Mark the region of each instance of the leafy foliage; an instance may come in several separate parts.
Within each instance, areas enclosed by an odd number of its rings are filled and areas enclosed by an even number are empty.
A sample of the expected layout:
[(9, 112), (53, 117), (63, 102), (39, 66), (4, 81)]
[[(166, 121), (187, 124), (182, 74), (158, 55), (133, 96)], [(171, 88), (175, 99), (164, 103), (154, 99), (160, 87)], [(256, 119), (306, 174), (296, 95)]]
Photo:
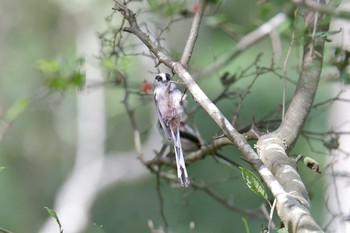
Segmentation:
[(82, 88), (85, 82), (85, 73), (83, 72), (81, 67), (84, 63), (84, 58), (79, 58), (73, 63), (73, 67), (70, 69), (70, 65), (63, 64), (57, 60), (42, 60), (38, 61), (37, 65), (37, 69), (42, 72), (45, 79), (47, 85), (51, 90), (56, 91), (61, 91), (66, 90), (70, 88)]

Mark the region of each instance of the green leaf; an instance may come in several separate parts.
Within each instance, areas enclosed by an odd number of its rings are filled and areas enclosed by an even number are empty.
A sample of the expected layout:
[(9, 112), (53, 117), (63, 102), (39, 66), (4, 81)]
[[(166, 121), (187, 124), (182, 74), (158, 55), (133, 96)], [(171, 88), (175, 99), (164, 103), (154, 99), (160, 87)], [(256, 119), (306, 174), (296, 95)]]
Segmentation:
[(115, 61), (111, 58), (106, 58), (102, 60), (101, 60), (100, 64), (102, 68), (106, 70), (106, 71), (113, 72), (117, 69), (117, 66)]
[(29, 105), (29, 100), (27, 99), (21, 99), (16, 102), (6, 111), (4, 115), (4, 119), (8, 122), (10, 122), (16, 119), (22, 112), (26, 110)]
[(181, 12), (186, 9), (186, 5), (183, 3), (172, 3), (170, 4), (166, 4), (163, 8), (162, 6), (162, 11), (163, 11), (165, 15), (170, 16)]
[(49, 215), (55, 219), (59, 227), (59, 232), (62, 233), (63, 231), (62, 226), (58, 217), (55, 211), (51, 209), (48, 207), (44, 207), (47, 211)]
[(246, 218), (242, 217), (242, 221), (245, 227), (246, 233), (250, 233), (249, 226), (247, 222)]
[(158, 9), (156, 8), (160, 5), (159, 4), (158, 0), (148, 0), (148, 3), (151, 9), (153, 10)]
[(6, 167), (0, 167), (0, 172), (4, 170)]
[(252, 172), (245, 168), (241, 167), (240, 167), (242, 174), (244, 180), (246, 184), (254, 193), (268, 201), (268, 197), (265, 188), (257, 176)]
[(81, 67), (85, 61), (83, 57), (79, 57), (72, 61), (67, 64), (62, 65), (60, 61), (51, 61), (43, 60), (39, 61), (37, 67), (43, 74), (48, 87), (52, 90), (57, 91), (63, 91), (69, 88), (82, 88), (85, 82), (85, 72), (81, 71)]
[(316, 37), (324, 37), (331, 36), (337, 34), (341, 32), (341, 29), (334, 31), (324, 31), (318, 32), (316, 33)]
[(85, 82), (85, 74), (84, 74), (79, 71), (74, 71), (76, 72), (73, 72), (70, 78), (70, 85), (74, 87), (81, 88), (84, 86)]
[(37, 63), (37, 69), (42, 72), (46, 75), (51, 75), (56, 73), (61, 69), (61, 65), (58, 61), (52, 60), (39, 60)]
[(285, 228), (279, 228), (277, 229), (276, 229), (272, 232), (277, 233), (288, 233), (288, 230)]

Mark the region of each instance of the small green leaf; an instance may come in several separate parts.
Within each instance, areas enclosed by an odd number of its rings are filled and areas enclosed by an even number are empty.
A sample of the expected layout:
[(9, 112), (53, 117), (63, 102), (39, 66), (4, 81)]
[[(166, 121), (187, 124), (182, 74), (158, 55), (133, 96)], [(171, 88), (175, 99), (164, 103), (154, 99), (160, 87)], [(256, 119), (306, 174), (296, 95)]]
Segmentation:
[(84, 74), (79, 71), (76, 71), (72, 73), (69, 79), (70, 79), (70, 82), (71, 86), (79, 88), (82, 88), (84, 86), (85, 82), (85, 74)]
[(44, 207), (47, 211), (49, 215), (55, 219), (59, 227), (59, 232), (62, 233), (63, 233), (63, 231), (62, 226), (58, 217), (55, 211), (48, 207)]
[(128, 69), (129, 64), (132, 63), (133, 59), (132, 61), (132, 58), (128, 57), (124, 56), (126, 57), (121, 57), (118, 61), (118, 68), (119, 70), (123, 70), (123, 71)]
[(27, 99), (21, 99), (16, 102), (6, 111), (4, 115), (4, 119), (8, 122), (10, 122), (16, 119), (22, 112), (26, 110), (29, 105), (29, 100)]
[(318, 32), (316, 33), (316, 37), (325, 37), (334, 35), (339, 33), (343, 30), (340, 29), (339, 30), (333, 31), (324, 31)]
[(279, 228), (277, 229), (276, 229), (272, 232), (277, 233), (288, 233), (288, 230), (285, 228)]
[(242, 217), (242, 221), (245, 227), (246, 233), (250, 233), (249, 226), (247, 222), (246, 218)]
[(265, 188), (257, 176), (252, 172), (245, 168), (241, 167), (240, 167), (242, 174), (244, 180), (247, 186), (255, 193), (263, 198), (268, 201), (268, 197)]
[(37, 63), (37, 69), (44, 73), (46, 75), (51, 75), (58, 72), (61, 68), (61, 64), (57, 61), (53, 60), (39, 60)]
[(170, 4), (166, 4), (163, 8), (162, 6), (162, 11), (163, 11), (165, 15), (170, 16), (181, 12), (186, 9), (186, 5), (183, 3), (172, 3)]
[(106, 58), (100, 61), (100, 63), (101, 67), (107, 71), (112, 72), (114, 72), (117, 68), (116, 62), (112, 59), (110, 58)]
[(151, 9), (154, 10), (159, 6), (159, 4), (158, 0), (148, 0), (148, 3)]
[(4, 170), (6, 167), (0, 167), (0, 172)]

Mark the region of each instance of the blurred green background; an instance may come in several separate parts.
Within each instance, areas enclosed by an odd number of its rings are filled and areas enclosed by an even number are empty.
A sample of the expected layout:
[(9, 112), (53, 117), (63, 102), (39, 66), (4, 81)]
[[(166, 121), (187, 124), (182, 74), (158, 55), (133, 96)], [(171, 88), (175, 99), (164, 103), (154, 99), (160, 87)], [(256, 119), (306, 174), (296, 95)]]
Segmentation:
[[(87, 64), (98, 64), (97, 58), (98, 54), (87, 54), (91, 58), (86, 59), (83, 48), (79, 47), (84, 39), (79, 33), (84, 29), (89, 33), (82, 35), (97, 39), (97, 33), (106, 29), (105, 18), (112, 13), (113, 2), (92, 0), (88, 1), (40, 0), (23, 1), (0, 0), (0, 117), (20, 99), (30, 99), (29, 107), (10, 123), (0, 142), (0, 167), (5, 167), (0, 174), (0, 226), (15, 232), (38, 232), (49, 217), (44, 207), (54, 208), (54, 202), (58, 191), (74, 166), (77, 147), (77, 88), (70, 88), (65, 91), (45, 92), (45, 78), (36, 68), (39, 60), (46, 59), (56, 59), (69, 66), (80, 56), (85, 57)], [(119, 182), (109, 187), (97, 196), (91, 207), (88, 222), (83, 232), (95, 233), (102, 232), (148, 232), (147, 221), (152, 220), (156, 229), (164, 224), (159, 210), (160, 204), (156, 189), (156, 175), (146, 174), (132, 181)], [(189, 223), (196, 223), (193, 232), (244, 232), (243, 216), (229, 211), (202, 191), (169, 187), (166, 182), (161, 181), (161, 188), (164, 201), (164, 212), (170, 227), (170, 232), (189, 232)], [(213, 182), (210, 186), (215, 192), (236, 206), (256, 211), (263, 201), (248, 189), (241, 178), (239, 171), (218, 163), (210, 157), (189, 166), (189, 174), (198, 181)], [(108, 84), (105, 88), (106, 129), (105, 152), (118, 154), (133, 149), (131, 126), (122, 104), (123, 89)], [(237, 124), (242, 125), (250, 124), (254, 118), (258, 119), (279, 108), (282, 100), (282, 80), (275, 75), (269, 73), (260, 76), (252, 89), (245, 99)], [(277, 11), (290, 6), (273, 4), (267, 9), (256, 5), (256, 1), (226, 1), (217, 13), (221, 14), (228, 13), (230, 19), (237, 28), (238, 35), (249, 32)], [(204, 21), (192, 61), (194, 69), (207, 66), (218, 56), (223, 54), (234, 47), (232, 40), (219, 29), (206, 26), (207, 21)], [(226, 71), (233, 73), (251, 64), (259, 53), (263, 53), (259, 65), (269, 67), (272, 59), (270, 38), (265, 38), (244, 53), (231, 65), (212, 77), (201, 79), (200, 85), (210, 98), (215, 98), (222, 89), (219, 78)], [(322, 206), (317, 204), (322, 200), (323, 181), (318, 175), (300, 165), (300, 172), (308, 187), (313, 201), (313, 212), (318, 222), (322, 220)], [(138, 122), (144, 129), (155, 124), (150, 99), (141, 100), (136, 98), (132, 101), (136, 110)], [(195, 115), (194, 120), (205, 141), (220, 133), (219, 129), (203, 111), (199, 110)], [(170, 51), (180, 52), (188, 33), (182, 27), (191, 21), (186, 21), (176, 25), (175, 32), (169, 32), (168, 40)], [(320, 108), (311, 113), (311, 120), (306, 128), (322, 130), (326, 127), (325, 121), (327, 116), (325, 109)], [(128, 66), (135, 83), (153, 79), (151, 75), (138, 68), (139, 62), (132, 60)], [(306, 140), (300, 139), (293, 152), (306, 154), (322, 162), (323, 154), (312, 152)], [(288, 76), (296, 80), (301, 48), (297, 47), (292, 53), (289, 64)], [(229, 99), (217, 104), (229, 119), (235, 113), (235, 107)], [(249, 168), (240, 158), (240, 154), (230, 146), (221, 151), (242, 165)], [(275, 66), (282, 66), (290, 40), (287, 33), (281, 37), (283, 51), (281, 57)], [(268, 222), (247, 218), (251, 232), (257, 232)], [(241, 90), (250, 84), (254, 74), (237, 82), (236, 87)], [(326, 99), (327, 84), (321, 84), (316, 102)], [(295, 86), (288, 82), (287, 94), (291, 97)], [(315, 149), (323, 151), (319, 144), (315, 142)], [(135, 152), (130, 159), (138, 160)], [(155, 72), (152, 66), (144, 70)], [(190, 98), (189, 108), (195, 104)], [(187, 1), (189, 9), (194, 2)], [(147, 140), (147, 132), (143, 139)]]

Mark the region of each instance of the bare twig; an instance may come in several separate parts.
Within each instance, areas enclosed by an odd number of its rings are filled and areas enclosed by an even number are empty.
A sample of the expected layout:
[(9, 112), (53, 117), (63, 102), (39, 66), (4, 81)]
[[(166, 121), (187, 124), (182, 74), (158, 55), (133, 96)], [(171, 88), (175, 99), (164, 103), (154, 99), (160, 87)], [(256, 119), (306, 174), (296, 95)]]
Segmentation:
[[(288, 62), (292, 47), (294, 43), (295, 36), (295, 32), (293, 29), (291, 41), (288, 49), (286, 57), (284, 62), (283, 69), (284, 73), (283, 78), (283, 90), (282, 107), (282, 119), (284, 119), (285, 115), (286, 101), (286, 97), (287, 79), (287, 66)], [(298, 9), (296, 9), (294, 13), (294, 17), (298, 16), (297, 15)], [(294, 21), (293, 26), (294, 29), (295, 27), (295, 22), (297, 21)]]
[(247, 216), (252, 217), (250, 218), (258, 219), (262, 220), (262, 216), (257, 213), (257, 211), (253, 211), (244, 209), (234, 206), (228, 202), (228, 201), (221, 197), (208, 187), (208, 186), (192, 182), (191, 185), (194, 189), (196, 189), (204, 191), (204, 192), (230, 211), (241, 214)]
[(164, 224), (164, 231), (167, 232), (168, 232), (168, 229), (169, 225), (164, 212), (164, 199), (162, 195), (160, 185), (161, 185), (160, 180), (159, 170), (157, 173), (157, 181), (156, 188), (160, 206), (159, 205), (160, 210), (160, 214)]
[(191, 28), (188, 39), (187, 38), (186, 44), (181, 57), (180, 62), (184, 67), (188, 68), (188, 64), (191, 58), (195, 44), (195, 43), (197, 39), (200, 25), (206, 5), (205, 1), (203, 1), (203, 4), (198, 9), (194, 16), (192, 23)]
[(272, 18), (268, 21), (253, 31), (244, 36), (237, 44), (234, 50), (223, 60), (221, 62), (215, 63), (207, 69), (198, 73), (194, 73), (193, 76), (197, 79), (205, 76), (209, 76), (215, 73), (227, 65), (239, 55), (248, 48), (263, 38), (268, 35), (280, 25), (287, 19), (286, 15), (283, 13), (279, 13)]
[(144, 161), (144, 159), (141, 141), (141, 137), (140, 132), (138, 127), (134, 116), (134, 112), (131, 108), (129, 104), (129, 97), (130, 93), (128, 85), (128, 81), (126, 76), (121, 74), (123, 76), (125, 93), (123, 102), (130, 121), (132, 126), (134, 137), (134, 143), (135, 149), (137, 153), (140, 160), (143, 161)]

